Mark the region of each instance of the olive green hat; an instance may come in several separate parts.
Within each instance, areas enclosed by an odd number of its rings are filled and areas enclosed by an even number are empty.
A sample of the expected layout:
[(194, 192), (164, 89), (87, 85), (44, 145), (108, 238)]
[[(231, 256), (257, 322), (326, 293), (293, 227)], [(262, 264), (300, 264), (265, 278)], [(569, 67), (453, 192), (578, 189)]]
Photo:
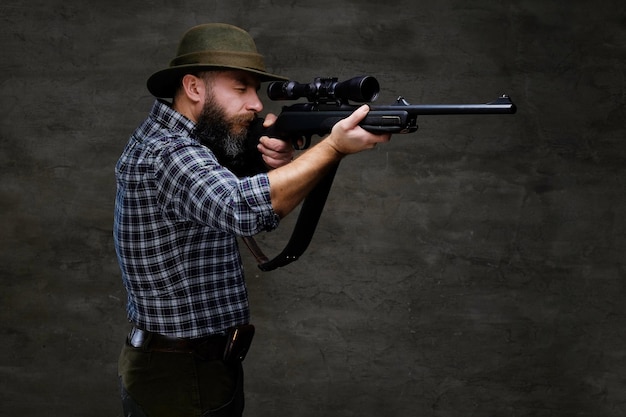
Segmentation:
[(260, 81), (285, 81), (287, 78), (272, 74), (267, 72), (262, 55), (259, 54), (253, 39), (247, 32), (240, 28), (228, 24), (216, 23), (210, 23), (193, 27), (184, 34), (178, 46), (177, 56), (171, 61), (169, 67), (153, 74), (147, 81), (148, 90), (155, 96), (168, 98), (174, 96), (182, 76), (188, 73), (219, 68), (228, 69), (238, 69), (248, 71), (258, 75)]

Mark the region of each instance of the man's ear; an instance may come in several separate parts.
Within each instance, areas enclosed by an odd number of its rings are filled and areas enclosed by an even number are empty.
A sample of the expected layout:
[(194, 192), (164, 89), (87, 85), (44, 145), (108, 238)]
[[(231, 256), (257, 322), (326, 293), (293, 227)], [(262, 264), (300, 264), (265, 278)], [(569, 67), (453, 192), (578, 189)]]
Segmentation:
[(194, 103), (204, 102), (204, 96), (206, 87), (204, 81), (194, 75), (191, 74), (187, 74), (183, 76), (181, 83), (183, 91), (190, 101)]

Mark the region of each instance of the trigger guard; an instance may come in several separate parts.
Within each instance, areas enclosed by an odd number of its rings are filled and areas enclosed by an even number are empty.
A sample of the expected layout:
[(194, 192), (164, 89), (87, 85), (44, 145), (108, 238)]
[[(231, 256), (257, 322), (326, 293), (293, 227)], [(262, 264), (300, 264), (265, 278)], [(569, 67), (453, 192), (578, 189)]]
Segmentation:
[(299, 144), (299, 139), (296, 139), (292, 140), (292, 146), (293, 146), (295, 150), (303, 150), (309, 148), (311, 143), (311, 136), (305, 136), (304, 139), (304, 143), (301, 147)]

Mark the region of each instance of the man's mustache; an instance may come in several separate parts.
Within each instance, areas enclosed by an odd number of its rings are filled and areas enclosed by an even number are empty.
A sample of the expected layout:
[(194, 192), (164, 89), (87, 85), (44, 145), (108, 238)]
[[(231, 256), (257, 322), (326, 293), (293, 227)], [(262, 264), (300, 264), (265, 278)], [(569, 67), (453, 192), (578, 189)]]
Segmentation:
[(244, 125), (248, 127), (256, 118), (256, 115), (257, 114), (253, 113), (249, 115), (244, 115), (238, 116), (233, 119), (234, 123)]

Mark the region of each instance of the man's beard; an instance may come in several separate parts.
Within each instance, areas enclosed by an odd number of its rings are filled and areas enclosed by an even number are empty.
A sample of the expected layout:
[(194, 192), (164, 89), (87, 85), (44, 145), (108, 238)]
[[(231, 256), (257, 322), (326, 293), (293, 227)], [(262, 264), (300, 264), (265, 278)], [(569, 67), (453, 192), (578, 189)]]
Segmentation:
[(201, 114), (194, 130), (195, 137), (203, 144), (211, 149), (218, 157), (224, 157), (229, 159), (233, 159), (239, 156), (246, 150), (248, 135), (248, 131), (247, 127), (254, 118), (254, 113), (248, 116), (242, 115), (233, 117), (229, 119), (222, 108), (218, 105), (212, 97), (208, 97), (205, 103)]
[(212, 96), (208, 96), (193, 132), (193, 136), (212, 151), (219, 163), (241, 177), (254, 175), (260, 172), (265, 172), (267, 169), (257, 149), (258, 138), (249, 132), (251, 123), (259, 124), (255, 114), (235, 116), (231, 118), (227, 117), (223, 108), (218, 105)]

